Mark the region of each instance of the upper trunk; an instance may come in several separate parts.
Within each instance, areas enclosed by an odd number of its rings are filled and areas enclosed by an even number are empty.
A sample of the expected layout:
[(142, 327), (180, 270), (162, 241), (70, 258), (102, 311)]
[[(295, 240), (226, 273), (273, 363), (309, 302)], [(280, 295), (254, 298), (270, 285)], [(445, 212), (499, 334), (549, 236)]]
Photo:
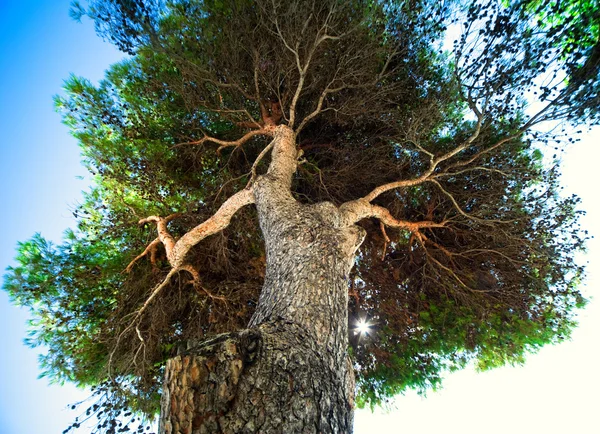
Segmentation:
[[(289, 187), (292, 173), (275, 173), (269, 172), (258, 179), (254, 187), (255, 201), (258, 211), (260, 225), (265, 241), (267, 263), (265, 280), (256, 311), (249, 326), (255, 326), (267, 321), (284, 319), (300, 325), (315, 336), (316, 341), (331, 353), (336, 364), (345, 356), (347, 343), (347, 277), (353, 262), (354, 254), (363, 237), (362, 230), (356, 226), (342, 227), (338, 209), (330, 203), (325, 202), (314, 205), (302, 205), (292, 197)], [(293, 137), (284, 136), (281, 141), (284, 146), (290, 147), (288, 154), (296, 155)], [(275, 145), (274, 154), (281, 146)]]
[(266, 174), (258, 178), (254, 186), (255, 201), (266, 248), (267, 264), (265, 281), (256, 310), (247, 330), (222, 336), (168, 362), (161, 418), (161, 433), (237, 432), (292, 433), (347, 433), (352, 431), (353, 375), (347, 354), (347, 277), (352, 265), (355, 251), (362, 241), (364, 231), (356, 226), (344, 227), (337, 208), (329, 203), (302, 205), (293, 198), (290, 191), (292, 176), (296, 169), (297, 157), (294, 134), (288, 127), (276, 127), (271, 166)]

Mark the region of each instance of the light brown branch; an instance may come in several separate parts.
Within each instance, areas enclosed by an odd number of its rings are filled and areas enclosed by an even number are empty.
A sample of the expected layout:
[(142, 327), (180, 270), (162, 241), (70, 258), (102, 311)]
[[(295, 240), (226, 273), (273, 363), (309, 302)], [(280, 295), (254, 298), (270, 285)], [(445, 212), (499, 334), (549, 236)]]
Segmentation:
[[(167, 258), (172, 267), (166, 277), (152, 291), (141, 307), (131, 314), (132, 318), (128, 325), (118, 336), (113, 350), (109, 356), (109, 370), (112, 366), (112, 360), (121, 340), (126, 333), (134, 328), (143, 346), (144, 340), (138, 328), (139, 321), (145, 311), (152, 302), (169, 283), (172, 277), (180, 271), (187, 271), (192, 275), (194, 284), (199, 285), (200, 280), (199, 273), (190, 265), (185, 263), (185, 256), (193, 246), (208, 236), (220, 231), (229, 225), (232, 216), (242, 207), (255, 201), (252, 189), (245, 189), (230, 197), (219, 209), (214, 215), (182, 236), (175, 244), (168, 248), (173, 238), (166, 229), (166, 224), (180, 214), (173, 214), (164, 218), (153, 216), (140, 220), (140, 224), (156, 222), (160, 236), (150, 244), (154, 244), (159, 240), (164, 244), (167, 251)], [(132, 263), (147, 254), (145, 250), (144, 254), (138, 256)], [(212, 298), (221, 298), (211, 294), (204, 290)], [(146, 250), (152, 251), (149, 245)]]
[(222, 149), (229, 147), (238, 147), (244, 144), (250, 139), (255, 136), (261, 135), (272, 136), (272, 129), (267, 127), (259, 129), (252, 130), (247, 133), (243, 136), (237, 140), (229, 141), (218, 139), (210, 136), (206, 136), (199, 140), (187, 142), (179, 143), (173, 146), (173, 148), (188, 145), (200, 145), (207, 142), (211, 142), (220, 145), (217, 150), (217, 153), (220, 153)]
[[(505, 177), (509, 177), (509, 174), (505, 172), (498, 169), (493, 168), (489, 168), (481, 166), (474, 166), (476, 167), (471, 167), (461, 170), (454, 172), (448, 172), (446, 171), (432, 176), (432, 178), (439, 178), (458, 175), (461, 174), (474, 171), (481, 171), (488, 172), (497, 173)], [(453, 165), (448, 168), (457, 167), (457, 165)]]
[(268, 152), (272, 149), (274, 145), (274, 141), (271, 141), (261, 152), (257, 157), (252, 166), (251, 171), (251, 177), (247, 184), (246, 188), (250, 187), (256, 178), (257, 174), (256, 171), (257, 167), (260, 162)]
[(161, 242), (159, 238), (157, 237), (146, 247), (144, 251), (133, 259), (128, 265), (125, 270), (126, 273), (130, 273), (132, 270), (135, 263), (146, 255), (150, 254), (151, 262), (154, 270), (156, 266), (156, 250), (158, 246)]
[(397, 181), (382, 185), (377, 187), (362, 199), (370, 202), (383, 193), (389, 190), (417, 185), (427, 181), (431, 179), (431, 176), (440, 163), (449, 159), (471, 146), (480, 134), (484, 117), (479, 112), (477, 124), (474, 131), (468, 139), (452, 150), (436, 158), (431, 160), (429, 167), (423, 174), (413, 179)]
[(397, 219), (391, 215), (390, 211), (386, 208), (381, 206), (371, 204), (363, 199), (347, 202), (340, 206), (340, 213), (343, 226), (349, 226), (365, 218), (375, 217), (388, 227), (404, 229), (414, 233), (423, 228), (437, 228), (446, 227), (448, 221), (437, 222), (426, 220), (415, 222)]
[(141, 225), (151, 222), (156, 223), (158, 235), (158, 239), (163, 245), (165, 249), (168, 260), (171, 262), (171, 257), (173, 249), (175, 244), (175, 240), (168, 230), (167, 226), (169, 222), (182, 215), (179, 213), (175, 213), (166, 217), (152, 216), (143, 219), (138, 222)]
[(190, 249), (203, 239), (222, 230), (228, 226), (232, 217), (238, 210), (247, 205), (254, 203), (254, 194), (250, 187), (240, 191), (229, 198), (223, 204), (211, 217), (182, 236), (174, 245), (169, 261), (173, 268), (178, 268), (182, 266), (186, 256)]
[(241, 208), (249, 204), (254, 203), (254, 196), (251, 188), (247, 188), (230, 197), (223, 204), (215, 214), (201, 224), (189, 231), (178, 240), (176, 241), (169, 232), (167, 226), (168, 222), (180, 216), (179, 212), (163, 218), (158, 216), (150, 216), (139, 221), (139, 224), (143, 224), (153, 222), (157, 224), (158, 237), (150, 243), (150, 245), (128, 265), (125, 271), (129, 272), (137, 261), (149, 253), (151, 254), (151, 260), (154, 265), (155, 257), (152, 252), (160, 242), (164, 245), (168, 261), (172, 269), (185, 270), (193, 274), (194, 278), (198, 277), (184, 265), (185, 257), (191, 248), (203, 239), (223, 229), (228, 226), (232, 216)]

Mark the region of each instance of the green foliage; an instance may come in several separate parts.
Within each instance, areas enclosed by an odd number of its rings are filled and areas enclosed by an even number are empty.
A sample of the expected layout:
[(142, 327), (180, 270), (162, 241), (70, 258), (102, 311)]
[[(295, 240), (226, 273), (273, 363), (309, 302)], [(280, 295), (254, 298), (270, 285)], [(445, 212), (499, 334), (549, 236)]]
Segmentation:
[(85, 385), (94, 384), (106, 364), (106, 347), (98, 338), (101, 327), (113, 308), (122, 280), (119, 273), (122, 269), (123, 258), (120, 254), (120, 246), (113, 240), (109, 243), (100, 243), (91, 235), (76, 235), (72, 230), (65, 233), (65, 244), (56, 247), (37, 234), (31, 240), (19, 244), (17, 260), (19, 266), (9, 268), (3, 285), (16, 304), (29, 307), (35, 315), (30, 324), (30, 333), (26, 341), (30, 346), (45, 345), (48, 351), (41, 359), (43, 374), (56, 382), (70, 381)]
[[(385, 261), (381, 257), (382, 241), (379, 236), (367, 241), (354, 270), (354, 286), (361, 302), (351, 302), (351, 311), (372, 321), (375, 339), (356, 342), (356, 367), (358, 371), (359, 405), (379, 403), (407, 388), (414, 388), (421, 392), (439, 386), (444, 372), (456, 370), (472, 363), (482, 371), (507, 364), (523, 364), (527, 354), (534, 353), (544, 345), (558, 343), (568, 338), (575, 324), (575, 312), (586, 304), (577, 287), (585, 270), (574, 261), (573, 253), (584, 248), (586, 236), (579, 227), (577, 206), (580, 201), (575, 197), (562, 198), (558, 193), (558, 174), (554, 171), (545, 171), (540, 165), (541, 152), (521, 142), (492, 158), (494, 168), (522, 175), (511, 179), (478, 174), (476, 178), (453, 180), (451, 192), (469, 187), (470, 212), (482, 208), (488, 218), (507, 222), (505, 227), (511, 234), (493, 231), (485, 222), (430, 234), (431, 249), (419, 248), (418, 242), (405, 233), (388, 234), (393, 242), (385, 253)], [(428, 212), (441, 215), (451, 212), (436, 189), (421, 187), (412, 191), (413, 199), (400, 201), (412, 205), (406, 214)], [(488, 209), (490, 202), (496, 204), (492, 210)]]

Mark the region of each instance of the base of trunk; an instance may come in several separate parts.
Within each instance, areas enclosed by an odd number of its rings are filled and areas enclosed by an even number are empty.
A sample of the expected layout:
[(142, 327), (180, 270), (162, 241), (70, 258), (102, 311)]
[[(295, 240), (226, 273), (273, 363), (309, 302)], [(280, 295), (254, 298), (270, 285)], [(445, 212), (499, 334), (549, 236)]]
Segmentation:
[(352, 424), (354, 387), (352, 368), (347, 359), (337, 361), (317, 344), (315, 338), (297, 324), (281, 320), (239, 332), (222, 335), (187, 350), (167, 362), (161, 407), (160, 434), (236, 433), (352, 433)]

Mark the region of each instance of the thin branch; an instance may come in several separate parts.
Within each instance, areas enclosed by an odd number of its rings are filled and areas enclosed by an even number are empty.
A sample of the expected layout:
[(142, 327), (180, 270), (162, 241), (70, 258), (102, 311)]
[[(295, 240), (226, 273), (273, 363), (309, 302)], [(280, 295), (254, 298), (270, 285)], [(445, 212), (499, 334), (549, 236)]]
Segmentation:
[[(445, 172), (434, 175), (432, 178), (438, 178), (459, 175), (467, 172), (476, 171), (483, 171), (501, 174), (501, 175), (505, 177), (509, 177), (509, 174), (505, 172), (498, 169), (492, 168), (488, 168), (479, 166), (468, 168), (454, 172)], [(453, 165), (448, 168), (457, 167), (457, 165)]]
[(211, 142), (220, 145), (217, 151), (219, 154), (221, 150), (228, 147), (239, 147), (245, 143), (254, 136), (263, 135), (271, 136), (272, 132), (270, 128), (262, 128), (260, 129), (250, 131), (240, 138), (236, 140), (230, 141), (223, 140), (215, 138), (210, 136), (206, 136), (199, 140), (195, 141), (185, 142), (176, 144), (171, 148), (174, 148), (186, 145), (200, 145), (206, 142)]
[(471, 220), (486, 224), (495, 223), (511, 223), (512, 221), (499, 220), (495, 219), (483, 219), (472, 215), (464, 211), (457, 202), (453, 195), (442, 187), (442, 186), (437, 180), (433, 179), (429, 179), (428, 181), (436, 185), (441, 191), (445, 195), (449, 198), (453, 205), (456, 210), (463, 216)]
[(448, 267), (444, 265), (428, 253), (426, 248), (424, 247), (427, 257), (445, 271), (453, 277), (460, 285), (466, 289), (471, 292), (478, 293), (484, 293), (491, 292), (488, 290), (480, 290), (474, 289), (467, 285), (453, 270)]
[(471, 145), (480, 134), (483, 120), (483, 115), (480, 115), (474, 132), (463, 143), (452, 150), (436, 158), (431, 160), (429, 167), (423, 174), (413, 179), (397, 181), (382, 185), (377, 187), (362, 199), (370, 202), (385, 192), (393, 189), (407, 187), (417, 185), (427, 181), (431, 179), (431, 176), (440, 163), (449, 159), (471, 146)]
[(127, 274), (131, 272), (135, 263), (150, 253), (151, 259), (151, 263), (155, 269), (155, 258), (156, 250), (158, 246), (161, 242), (159, 238), (157, 237), (146, 247), (144, 251), (133, 259), (124, 270)]
[(256, 178), (257, 174), (256, 172), (257, 168), (257, 167), (260, 162), (268, 152), (272, 149), (274, 145), (274, 141), (271, 141), (261, 152), (257, 157), (252, 166), (251, 171), (251, 177), (246, 187), (247, 188), (253, 183)]
[(115, 353), (119, 346), (121, 340), (126, 333), (135, 327), (138, 337), (144, 345), (144, 341), (139, 332), (138, 326), (138, 322), (144, 312), (151, 303), (168, 284), (173, 276), (181, 270), (178, 268), (173, 268), (162, 281), (152, 291), (144, 303), (141, 308), (131, 314), (133, 317), (129, 324), (118, 336), (114, 347), (109, 356), (108, 366), (110, 371), (112, 365), (112, 361)]
[(449, 166), (447, 169), (458, 167), (462, 167), (472, 163), (473, 162), (483, 155), (490, 152), (508, 142), (517, 138), (524, 133), (524, 131), (520, 131), (514, 134), (499, 141), (493, 145), (477, 153), (469, 159), (464, 161), (460, 161)]
[(384, 223), (380, 220), (380, 228), (382, 235), (384, 239), (384, 246), (382, 250), (382, 254), (381, 258), (382, 262), (385, 258), (386, 251), (388, 245), (391, 241), (386, 232)]

